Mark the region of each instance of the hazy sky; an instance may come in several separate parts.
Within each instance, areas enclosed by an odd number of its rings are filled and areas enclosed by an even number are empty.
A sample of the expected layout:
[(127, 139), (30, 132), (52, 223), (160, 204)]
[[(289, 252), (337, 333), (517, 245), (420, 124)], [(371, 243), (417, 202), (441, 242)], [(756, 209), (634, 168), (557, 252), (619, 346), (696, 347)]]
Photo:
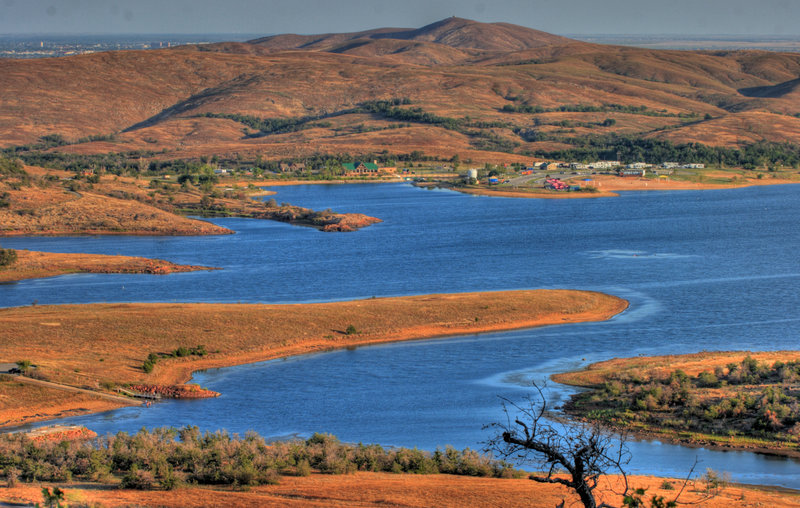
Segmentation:
[(302, 0), (0, 0), (0, 34), (43, 33), (244, 33), (256, 34), (348, 32), (387, 26), (416, 28), (452, 15), (487, 22), (503, 21), (560, 34), (689, 34), (800, 35), (800, 0)]

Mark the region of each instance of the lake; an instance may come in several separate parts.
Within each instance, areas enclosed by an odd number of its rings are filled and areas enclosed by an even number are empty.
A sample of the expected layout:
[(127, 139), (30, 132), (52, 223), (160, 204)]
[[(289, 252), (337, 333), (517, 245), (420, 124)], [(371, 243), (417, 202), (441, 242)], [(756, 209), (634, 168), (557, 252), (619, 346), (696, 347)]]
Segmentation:
[[(166, 275), (72, 275), (0, 285), (0, 306), (65, 303), (158, 301), (265, 302), (308, 302), (429, 293), (542, 288), (596, 289), (631, 300), (631, 308), (610, 321), (360, 348), (197, 373), (194, 381), (224, 394), (215, 400), (173, 401), (66, 420), (81, 423), (101, 433), (167, 425), (197, 425), (204, 429), (242, 433), (252, 429), (268, 437), (305, 436), (317, 431), (334, 433), (339, 439), (432, 449), (446, 445), (480, 448), (489, 435), (483, 426), (502, 417), (499, 396), (520, 400), (530, 391), (530, 382), (545, 380), (550, 373), (613, 357), (720, 350), (800, 349), (800, 257), (800, 199), (797, 186), (787, 185), (711, 191), (631, 192), (612, 199), (550, 200), (477, 197), (441, 190), (424, 190), (405, 184), (279, 186), (275, 199), (318, 209), (366, 213), (385, 221), (355, 233), (335, 234), (274, 222), (243, 219), (213, 219), (238, 234), (213, 237), (79, 237), (2, 239), (3, 247), (50, 251), (137, 255), (224, 268), (219, 271)], [(734, 480), (800, 488), (800, 462), (747, 453), (700, 450), (651, 442), (633, 442), (630, 472), (684, 477), (697, 456), (699, 472), (708, 467), (729, 472)], [(570, 391), (550, 383), (550, 398), (561, 401)]]

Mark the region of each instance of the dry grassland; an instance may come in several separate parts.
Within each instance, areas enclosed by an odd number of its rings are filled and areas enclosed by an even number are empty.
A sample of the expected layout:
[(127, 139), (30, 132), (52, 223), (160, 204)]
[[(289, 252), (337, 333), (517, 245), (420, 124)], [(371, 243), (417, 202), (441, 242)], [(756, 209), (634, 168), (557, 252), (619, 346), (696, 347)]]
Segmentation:
[[(445, 508), (480, 508), (491, 506), (507, 508), (538, 507), (553, 507), (566, 500), (566, 506), (578, 506), (577, 497), (560, 485), (540, 484), (527, 479), (498, 479), (445, 475), (421, 475), (359, 472), (351, 475), (329, 475), (313, 474), (307, 477), (282, 477), (278, 485), (253, 487), (246, 491), (211, 487), (187, 487), (169, 491), (139, 491), (119, 489), (116, 485), (64, 484), (60, 487), (66, 491), (66, 500), (70, 505), (79, 503), (112, 507), (143, 506), (178, 507), (214, 507), (249, 508), (253, 506), (272, 507), (375, 507), (418, 508), (435, 506)], [(794, 490), (754, 486), (732, 485), (723, 488), (710, 498), (706, 493), (704, 483), (694, 479), (681, 494), (678, 501), (708, 508), (727, 508), (731, 506), (788, 508), (800, 506), (800, 494)], [(646, 499), (653, 495), (662, 496), (668, 501), (675, 498), (684, 480), (636, 476), (629, 478), (630, 486), (637, 488), (646, 488)], [(29, 504), (42, 501), (41, 486), (21, 484), (0, 492), (0, 502)], [(613, 492), (623, 492), (619, 477), (602, 477), (598, 487), (598, 501), (614, 506), (622, 506), (622, 496)], [(673, 490), (663, 489), (665, 481), (673, 485)]]

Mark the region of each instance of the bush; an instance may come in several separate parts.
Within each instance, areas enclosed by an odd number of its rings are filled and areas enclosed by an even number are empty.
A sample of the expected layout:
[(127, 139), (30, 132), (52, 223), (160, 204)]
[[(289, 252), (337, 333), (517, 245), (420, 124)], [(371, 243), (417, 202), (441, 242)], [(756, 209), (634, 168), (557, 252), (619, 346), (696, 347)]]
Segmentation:
[(151, 373), (153, 370), (157, 361), (157, 359), (152, 359), (151, 357), (147, 357), (149, 358), (143, 363), (142, 368), (145, 373)]
[(315, 434), (306, 441), (275, 442), (268, 445), (257, 434), (249, 433), (243, 438), (220, 432), (201, 434), (197, 427), (187, 427), (180, 430), (165, 428), (149, 431), (144, 429), (132, 435), (122, 432), (99, 439), (95, 442), (32, 442), (24, 435), (0, 435), (0, 477), (10, 484), (18, 482), (65, 481), (76, 479), (113, 483), (119, 477), (122, 488), (132, 489), (173, 489), (185, 482), (200, 484), (225, 485), (244, 487), (277, 483), (281, 475), (309, 476), (313, 469), (327, 474), (349, 474), (358, 471), (390, 471), (423, 474), (440, 473), (502, 477), (514, 477), (520, 474), (503, 463), (469, 450), (461, 452), (451, 448), (431, 454), (422, 450), (401, 448), (386, 450), (377, 445), (349, 445), (328, 434)]
[(180, 357), (184, 357), (188, 356), (192, 353), (191, 352), (188, 348), (182, 346), (178, 348), (173, 352), (173, 356)]
[(354, 325), (350, 324), (351, 325), (348, 325), (345, 331), (345, 334), (348, 335), (358, 334), (359, 333), (357, 329), (356, 329)]
[(13, 263), (17, 260), (17, 252), (12, 249), (6, 249), (0, 248), (0, 266), (7, 266)]
[(125, 476), (123, 476), (120, 486), (127, 489), (146, 490), (152, 489), (155, 482), (155, 478), (152, 472), (140, 469), (134, 465)]

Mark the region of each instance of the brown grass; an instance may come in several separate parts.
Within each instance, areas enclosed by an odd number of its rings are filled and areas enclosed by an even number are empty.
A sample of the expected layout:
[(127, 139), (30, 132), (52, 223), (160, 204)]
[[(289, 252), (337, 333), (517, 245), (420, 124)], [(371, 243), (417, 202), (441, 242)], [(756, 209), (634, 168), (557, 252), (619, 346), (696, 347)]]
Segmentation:
[[(578, 506), (577, 497), (561, 485), (540, 484), (527, 479), (497, 479), (444, 475), (420, 475), (360, 472), (352, 475), (329, 475), (313, 474), (307, 477), (282, 477), (279, 485), (253, 487), (247, 491), (209, 487), (185, 487), (170, 491), (139, 491), (119, 489), (116, 485), (62, 484), (68, 504), (100, 505), (110, 507), (136, 506), (249, 508), (253, 506), (274, 507), (391, 507), (403, 508), (430, 507), (456, 508), (493, 506), (506, 508), (525, 507), (553, 507), (565, 500), (567, 506)], [(726, 508), (731, 506), (784, 508), (800, 506), (800, 494), (795, 490), (753, 486), (733, 485), (722, 488), (716, 496), (708, 498), (701, 481), (692, 481), (681, 495), (679, 501), (709, 508)], [(636, 476), (628, 478), (632, 487), (647, 488), (645, 499), (655, 494), (671, 501), (676, 496), (684, 480)], [(16, 487), (0, 490), (0, 502), (28, 504), (42, 501), (41, 485), (20, 484)], [(619, 477), (602, 477), (597, 490), (599, 501), (615, 506), (622, 506), (622, 496), (613, 492), (623, 492)], [(666, 480), (672, 483), (676, 490), (666, 490), (661, 487)]]
[(5, 282), (35, 278), (49, 277), (71, 273), (124, 273), (163, 274), (214, 269), (208, 267), (184, 265), (179, 265), (163, 260), (137, 257), (74, 253), (53, 253), (22, 250), (17, 250), (17, 261), (8, 266), (0, 268), (0, 282)]
[[(626, 308), (628, 302), (612, 296), (591, 292), (555, 290), (429, 295), (301, 305), (171, 304), (103, 304), (25, 307), (0, 310), (0, 328), (5, 334), (1, 361), (32, 360), (38, 374), (50, 380), (71, 385), (93, 387), (103, 382), (124, 383), (174, 384), (186, 382), (195, 370), (254, 362), (275, 358), (374, 343), (514, 329), (545, 325), (608, 319)], [(168, 353), (182, 346), (191, 347), (202, 343), (211, 354), (201, 358), (193, 357), (160, 360), (151, 374), (146, 374), (141, 367), (149, 353)], [(353, 325), (359, 333), (346, 335), (348, 325)], [(0, 421), (12, 420), (7, 414), (0, 412)]]
[[(0, 236), (31, 235), (132, 234), (151, 235), (184, 235), (229, 234), (231, 231), (207, 222), (185, 218), (135, 200), (120, 199), (95, 193), (83, 192), (79, 195), (53, 204), (50, 197), (54, 191), (48, 190), (45, 197), (39, 198), (39, 189), (25, 188), (12, 196), (12, 207), (0, 210)], [(18, 203), (26, 199), (30, 197), (31, 203), (39, 203), (24, 212), (17, 209)]]

